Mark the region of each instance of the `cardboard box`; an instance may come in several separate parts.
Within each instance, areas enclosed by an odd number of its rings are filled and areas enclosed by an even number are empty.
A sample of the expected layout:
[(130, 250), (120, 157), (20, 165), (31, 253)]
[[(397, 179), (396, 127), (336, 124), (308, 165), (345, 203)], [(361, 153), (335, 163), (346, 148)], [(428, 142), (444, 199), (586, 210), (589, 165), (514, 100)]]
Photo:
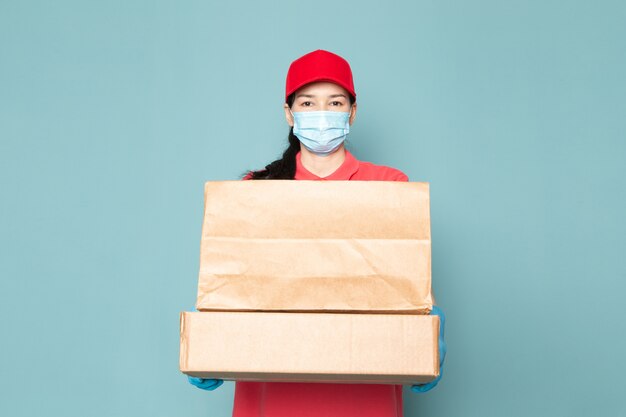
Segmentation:
[(205, 188), (205, 209), (202, 233), (197, 309), (201, 311), (295, 311), (400, 313), (427, 314), (432, 307), (431, 286), (431, 252), (429, 190), (428, 183), (360, 181), (241, 181), (207, 182)]
[(439, 317), (427, 315), (302, 313), (228, 312), (183, 312), (181, 316), (180, 351), (180, 370), (191, 376), (232, 380), (265, 381), (371, 383), (408, 384), (429, 382), (439, 375), (438, 341)]

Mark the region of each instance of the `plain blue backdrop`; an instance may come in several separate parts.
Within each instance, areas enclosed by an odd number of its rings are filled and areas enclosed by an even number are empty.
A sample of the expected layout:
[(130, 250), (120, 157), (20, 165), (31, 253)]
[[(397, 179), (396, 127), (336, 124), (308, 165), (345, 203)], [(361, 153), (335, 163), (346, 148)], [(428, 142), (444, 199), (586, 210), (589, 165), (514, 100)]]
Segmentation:
[(415, 181), (431, 182), (434, 283), (437, 299), (448, 315), (446, 375), (437, 389), (424, 396), (405, 391), (405, 416), (626, 416), (623, 391), (625, 374), (626, 212), (626, 7), (621, 1), (315, 1), (233, 2), (193, 1), (0, 1), (0, 251), (2, 344), (0, 350), (0, 416), (231, 416), (233, 383), (208, 394), (189, 385), (178, 369), (178, 312), (193, 309), (196, 291), (204, 180), (238, 179), (246, 169), (259, 168), (279, 156), (286, 144), (287, 127), (281, 106), (288, 63), (303, 54), (322, 47), (348, 58), (354, 71), (359, 107), (349, 146), (360, 159), (397, 167)]

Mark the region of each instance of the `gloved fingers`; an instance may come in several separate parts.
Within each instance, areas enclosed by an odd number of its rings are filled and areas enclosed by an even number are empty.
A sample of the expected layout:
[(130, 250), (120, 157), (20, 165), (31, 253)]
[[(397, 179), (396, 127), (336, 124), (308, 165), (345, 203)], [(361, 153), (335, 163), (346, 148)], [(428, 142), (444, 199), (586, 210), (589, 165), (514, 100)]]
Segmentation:
[(442, 367), (446, 356), (447, 350), (447, 346), (446, 342), (442, 339), (440, 339), (438, 343), (439, 345), (439, 357), (440, 367)]
[(438, 377), (434, 380), (428, 383), (412, 385), (411, 390), (416, 393), (424, 393), (429, 391), (435, 387), (438, 384), (442, 377), (443, 373), (443, 369), (444, 368), (440, 367), (440, 372)]
[(187, 375), (189, 383), (193, 384), (191, 385), (197, 386), (201, 384), (204, 380), (204, 379), (196, 377), (188, 376)]
[(437, 385), (438, 381), (439, 380), (436, 380), (426, 384), (413, 385), (411, 388), (412, 391), (416, 393), (424, 393), (429, 391)]
[(214, 390), (223, 384), (224, 381), (220, 379), (207, 379), (205, 383), (202, 384), (202, 388), (210, 391)]
[(224, 381), (220, 379), (207, 379), (188, 376), (188, 379), (191, 384), (201, 389), (212, 391), (222, 385)]

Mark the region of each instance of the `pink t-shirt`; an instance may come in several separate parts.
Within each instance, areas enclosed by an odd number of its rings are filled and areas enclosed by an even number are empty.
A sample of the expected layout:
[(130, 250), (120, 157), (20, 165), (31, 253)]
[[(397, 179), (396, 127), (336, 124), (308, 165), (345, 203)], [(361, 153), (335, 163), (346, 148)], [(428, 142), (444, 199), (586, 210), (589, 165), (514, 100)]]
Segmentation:
[[(368, 384), (289, 383), (267, 382), (251, 382), (237, 381), (235, 391), (233, 417), (403, 417), (402, 396), (402, 385)], [(400, 171), (390, 167), (375, 165), (371, 163), (359, 161), (347, 151), (345, 161), (335, 172), (326, 177), (322, 178), (310, 172), (302, 165), (299, 152), (296, 157), (297, 166), (294, 180), (364, 180), (387, 181), (408, 181), (408, 177)]]

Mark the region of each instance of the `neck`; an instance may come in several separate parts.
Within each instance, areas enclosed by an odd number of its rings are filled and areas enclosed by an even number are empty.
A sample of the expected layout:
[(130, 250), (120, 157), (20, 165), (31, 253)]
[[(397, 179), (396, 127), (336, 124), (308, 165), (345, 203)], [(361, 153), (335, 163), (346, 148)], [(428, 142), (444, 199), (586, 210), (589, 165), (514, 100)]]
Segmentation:
[(326, 177), (334, 172), (342, 165), (345, 160), (345, 149), (343, 144), (334, 152), (327, 156), (319, 156), (311, 152), (303, 146), (301, 146), (301, 163), (308, 171), (322, 178)]

